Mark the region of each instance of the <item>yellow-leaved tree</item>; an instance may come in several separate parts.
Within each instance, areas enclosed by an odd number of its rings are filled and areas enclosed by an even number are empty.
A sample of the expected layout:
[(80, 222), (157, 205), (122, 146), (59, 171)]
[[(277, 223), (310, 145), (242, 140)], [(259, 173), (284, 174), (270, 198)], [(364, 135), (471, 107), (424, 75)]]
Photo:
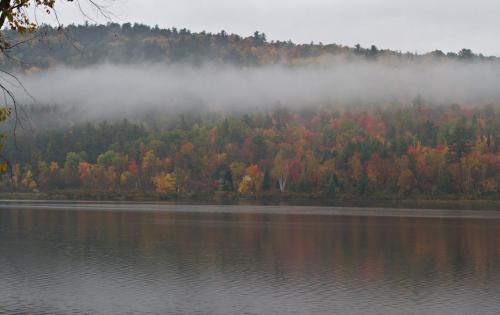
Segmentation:
[(155, 191), (159, 193), (163, 193), (167, 194), (170, 193), (174, 193), (176, 190), (176, 174), (174, 173), (162, 173), (152, 178), (155, 187)]

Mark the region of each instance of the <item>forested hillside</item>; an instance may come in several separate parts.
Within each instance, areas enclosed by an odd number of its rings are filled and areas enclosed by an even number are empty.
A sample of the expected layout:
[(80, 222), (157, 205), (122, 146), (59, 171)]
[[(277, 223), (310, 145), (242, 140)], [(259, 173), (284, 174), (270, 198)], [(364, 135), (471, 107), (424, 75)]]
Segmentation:
[(207, 61), (249, 66), (272, 64), (298, 65), (315, 61), (326, 55), (339, 55), (349, 58), (365, 58), (369, 60), (387, 57), (394, 57), (412, 60), (416, 59), (463, 60), (499, 60), (494, 57), (486, 57), (480, 54), (475, 54), (469, 49), (447, 53), (437, 50), (421, 56), (410, 52), (402, 52), (379, 49), (375, 46), (365, 48), (358, 45), (351, 47), (335, 44), (312, 43), (308, 44), (295, 44), (290, 41), (268, 41), (264, 33), (256, 32), (250, 36), (246, 37), (222, 31), (216, 34), (203, 32), (195, 33), (185, 29), (162, 29), (139, 24), (118, 24), (112, 23), (107, 25), (71, 25), (61, 29), (46, 26), (42, 27), (34, 34), (22, 36), (12, 32), (6, 34), (13, 46), (9, 51), (7, 56), (1, 56), (0, 65), (4, 68), (21, 68), (28, 72), (32, 72), (60, 65), (68, 65), (80, 67), (107, 62), (111, 63), (166, 62), (202, 63)]
[[(498, 198), (500, 187), (500, 109), (495, 82), (475, 82), (455, 80), (455, 85), (423, 85), (422, 89), (439, 86), (447, 89), (443, 100), (461, 91), (462, 103), (442, 101), (437, 105), (407, 91), (391, 97), (388, 85), (402, 82), (400, 86), (423, 79), (408, 79), (407, 72), (420, 72), (419, 61), (433, 60), (422, 76), (431, 75), (428, 80), (454, 80), (456, 65), (482, 63), (480, 68), (461, 67), (457, 74), (479, 78), (498, 63), (498, 58), (473, 54), (469, 49), (447, 54), (437, 51), (423, 55), (359, 47), (351, 48), (334, 44), (296, 44), (289, 42), (268, 42), (263, 32), (247, 37), (224, 33), (213, 34), (127, 24), (68, 26), (62, 31), (45, 25), (26, 43), (12, 48), (1, 60), (3, 68), (21, 70), (27, 81), (35, 74), (61, 66), (80, 68), (102, 64), (135, 64), (137, 69), (125, 73), (142, 77), (127, 86), (120, 79), (107, 91), (96, 85), (82, 94), (77, 92), (89, 81), (98, 81), (88, 72), (83, 80), (59, 90), (65, 92), (64, 104), (38, 104), (22, 108), (20, 125), (6, 139), (3, 158), (10, 162), (10, 171), (3, 175), (0, 190), (30, 192), (74, 191), (90, 194), (147, 194), (158, 197), (209, 196), (219, 193), (233, 196), (296, 195), (326, 198), (356, 198), (360, 196), (383, 198), (431, 197), (436, 198)], [(297, 72), (264, 73), (247, 80), (251, 72), (202, 72), (206, 79), (183, 95), (174, 94), (197, 78), (196, 65), (205, 63), (228, 64), (239, 69), (277, 64), (286, 69), (316, 62), (320, 65), (306, 74)], [(140, 83), (144, 85), (151, 67), (172, 63), (189, 64), (192, 75), (170, 86), (153, 84), (160, 90), (170, 89), (169, 95), (146, 89), (137, 97)], [(233, 89), (248, 82), (267, 80), (263, 85), (271, 85), (276, 77), (285, 82), (274, 89), (260, 89), (262, 94), (280, 92), (276, 103), (256, 104), (261, 98), (258, 90), (240, 89), (242, 96), (224, 99), (223, 94), (231, 95), (231, 89), (219, 88), (214, 96), (214, 87), (205, 87), (218, 74), (216, 84), (232, 84)], [(363, 60), (363, 64), (387, 64), (386, 68), (372, 67), (367, 71), (353, 65), (338, 73), (339, 79), (317, 74), (339, 69), (336, 64), (322, 69), (322, 59), (333, 55), (348, 60)], [(64, 70), (55, 82), (47, 83), (42, 75), (38, 77), (52, 100), (59, 101), (58, 95), (50, 95), (56, 85), (66, 84)], [(107, 102), (112, 102), (114, 94), (123, 94), (130, 111), (100, 100), (105, 93)], [(291, 90), (300, 88), (303, 83), (312, 83), (303, 90), (286, 99), (294, 105), (278, 101)], [(417, 61), (416, 65), (394, 72), (399, 65), (385, 60)], [(326, 83), (323, 88), (316, 88), (323, 77), (338, 85), (336, 91)], [(444, 75), (432, 71), (437, 63), (449, 63), (448, 68), (439, 68)], [(75, 107), (77, 97), (80, 104), (90, 104), (88, 109)], [(346, 90), (345, 102), (334, 100)], [(301, 76), (301, 80), (287, 80), (289, 75)], [(120, 68), (106, 68), (100, 72), (113, 72)], [(252, 99), (252, 106), (237, 103)], [(174, 78), (178, 70), (166, 68)], [(314, 98), (310, 91), (316, 91), (322, 97)], [(157, 95), (155, 102), (148, 98), (150, 94)], [(212, 95), (208, 101), (202, 99), (202, 95)], [(92, 111), (94, 116), (86, 116), (85, 110)], [(106, 116), (102, 116), (103, 108), (109, 108)], [(92, 105), (88, 98), (100, 101)], [(140, 66), (147, 62), (154, 66)], [(190, 94), (201, 89), (194, 97)], [(431, 90), (434, 95), (444, 94)]]
[(13, 161), (12, 176), (5, 175), (0, 188), (4, 191), (44, 191), (73, 189), (90, 192), (155, 192), (162, 196), (176, 196), (222, 192), (246, 195), (297, 193), (328, 197), (345, 196), (368, 196), (396, 198), (411, 196), (431, 196), (494, 197), (498, 195), (500, 182), (500, 129), (498, 108), (493, 106), (470, 108), (454, 105), (446, 107), (433, 107), (422, 104), (417, 98), (411, 106), (342, 110), (327, 108), (292, 111), (281, 107), (271, 111), (217, 118), (194, 114), (174, 117), (169, 122), (154, 128), (126, 121), (76, 125), (69, 128), (36, 131), (33, 135), (19, 136), (17, 149), (12, 143), (8, 146), (9, 159)]

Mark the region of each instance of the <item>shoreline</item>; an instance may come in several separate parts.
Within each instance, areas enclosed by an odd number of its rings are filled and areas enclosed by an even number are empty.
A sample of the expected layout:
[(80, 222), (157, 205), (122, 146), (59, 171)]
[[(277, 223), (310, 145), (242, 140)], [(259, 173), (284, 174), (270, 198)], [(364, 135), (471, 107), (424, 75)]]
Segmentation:
[(467, 210), (474, 211), (481, 210), (496, 211), (500, 210), (500, 199), (473, 199), (431, 198), (427, 196), (416, 198), (390, 198), (384, 199), (364, 197), (323, 198), (319, 196), (294, 195), (290, 194), (286, 195), (239, 196), (226, 194), (179, 196), (162, 196), (150, 193), (106, 193), (66, 191), (45, 193), (29, 193), (25, 192), (5, 193), (0, 193), (0, 203), (21, 203), (25, 202), (38, 203), (117, 203), (154, 204), (177, 205), (215, 205), (220, 206), (224, 205), (243, 206), (281, 206), (326, 207), (371, 208), (404, 209)]
[(74, 201), (11, 200), (0, 200), (0, 210), (24, 210), (73, 211), (104, 212), (126, 212), (155, 213), (164, 212), (182, 214), (195, 214), (218, 215), (232, 214), (251, 215), (291, 215), (314, 216), (343, 216), (366, 217), (423, 218), (482, 219), (489, 219), (500, 220), (500, 211), (474, 210), (430, 209), (404, 208), (354, 207), (314, 206), (257, 205), (204, 205), (140, 202), (108, 202)]

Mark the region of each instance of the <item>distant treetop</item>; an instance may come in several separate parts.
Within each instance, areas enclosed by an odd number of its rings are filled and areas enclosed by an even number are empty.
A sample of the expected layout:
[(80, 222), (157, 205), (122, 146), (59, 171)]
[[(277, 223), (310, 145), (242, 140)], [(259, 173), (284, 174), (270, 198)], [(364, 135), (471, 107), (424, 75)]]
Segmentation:
[(151, 27), (146, 25), (126, 23), (122, 25), (115, 23), (103, 25), (86, 23), (82, 25), (69, 25), (62, 29), (43, 24), (34, 34), (30, 33), (20, 34), (14, 31), (6, 31), (6, 38), (28, 41), (23, 45), (11, 48), (9, 59), (2, 55), (0, 62), (4, 69), (21, 68), (28, 71), (34, 71), (59, 65), (84, 66), (101, 63), (160, 62), (174, 63), (178, 62), (189, 63), (216, 62), (247, 66), (253, 66), (271, 64), (284, 64), (291, 65), (312, 63), (327, 55), (342, 56), (349, 58), (365, 58), (370, 61), (391, 57), (410, 60), (427, 59), (473, 61), (500, 60), (496, 57), (486, 57), (481, 54), (476, 54), (469, 49), (463, 49), (457, 53), (451, 52), (447, 53), (437, 50), (423, 55), (377, 48), (375, 45), (365, 48), (358, 44), (352, 47), (335, 44), (296, 44), (291, 41), (269, 41), (264, 33), (257, 31), (247, 37), (228, 33), (223, 30), (218, 33), (202, 32), (196, 33), (184, 28), (180, 29), (174, 28), (162, 29), (157, 26)]

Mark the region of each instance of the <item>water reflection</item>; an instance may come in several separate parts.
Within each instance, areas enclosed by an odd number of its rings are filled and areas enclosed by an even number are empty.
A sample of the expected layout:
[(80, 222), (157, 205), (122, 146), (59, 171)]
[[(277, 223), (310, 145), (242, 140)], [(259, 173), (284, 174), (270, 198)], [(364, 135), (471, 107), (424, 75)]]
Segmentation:
[(119, 313), (130, 312), (168, 314), (285, 314), (289, 313), (306, 314), (400, 314), (426, 313), (441, 314), (500, 314), (500, 220), (453, 218), (429, 218), (287, 215), (283, 214), (142, 212), (22, 210), (0, 210), (0, 279), (0, 313)]

